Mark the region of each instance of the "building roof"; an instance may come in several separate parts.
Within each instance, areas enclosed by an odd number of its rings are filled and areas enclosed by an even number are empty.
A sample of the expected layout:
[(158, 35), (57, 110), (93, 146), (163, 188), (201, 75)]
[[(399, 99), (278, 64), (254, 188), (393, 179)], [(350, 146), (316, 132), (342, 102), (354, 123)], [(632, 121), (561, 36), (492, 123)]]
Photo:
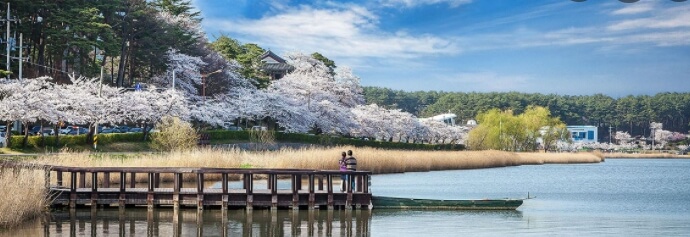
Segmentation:
[(261, 65), (261, 70), (268, 72), (288, 72), (294, 70), (294, 67), (286, 63), (288, 62), (271, 51), (267, 50), (265, 53), (260, 56), (260, 58), (263, 63), (262, 67)]
[(265, 71), (280, 71), (282, 72), (287, 71), (291, 71), (295, 68), (294, 67), (288, 64), (284, 63), (266, 63), (262, 65), (261, 69)]
[(266, 58), (270, 58), (279, 63), (286, 63), (286, 60), (285, 60), (274, 53), (270, 50), (267, 50), (265, 53), (260, 56), (261, 61), (267, 61)]

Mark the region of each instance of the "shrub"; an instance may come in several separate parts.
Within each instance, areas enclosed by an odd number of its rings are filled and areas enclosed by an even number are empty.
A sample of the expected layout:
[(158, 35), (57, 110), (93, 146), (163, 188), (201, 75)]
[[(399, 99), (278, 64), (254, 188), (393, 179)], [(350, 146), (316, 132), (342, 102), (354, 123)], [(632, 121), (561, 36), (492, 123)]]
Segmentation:
[(190, 123), (183, 121), (176, 117), (164, 117), (161, 122), (156, 125), (160, 132), (151, 133), (151, 148), (161, 151), (171, 151), (175, 150), (178, 151), (189, 150), (196, 146), (198, 136), (196, 132), (192, 127)]

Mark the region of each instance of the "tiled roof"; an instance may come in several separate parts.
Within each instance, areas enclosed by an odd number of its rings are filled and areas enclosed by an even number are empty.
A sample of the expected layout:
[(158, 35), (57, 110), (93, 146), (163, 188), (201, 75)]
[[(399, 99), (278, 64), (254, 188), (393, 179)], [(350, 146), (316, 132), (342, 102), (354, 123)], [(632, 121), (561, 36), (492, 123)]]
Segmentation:
[(261, 61), (262, 60), (266, 58), (266, 57), (270, 57), (276, 61), (280, 63), (286, 63), (286, 61), (277, 55), (272, 52), (271, 50), (267, 50), (265, 53), (260, 56)]
[(295, 70), (294, 69), (294, 67), (288, 64), (284, 63), (267, 63), (262, 65), (261, 70), (266, 71), (278, 71), (282, 72)]

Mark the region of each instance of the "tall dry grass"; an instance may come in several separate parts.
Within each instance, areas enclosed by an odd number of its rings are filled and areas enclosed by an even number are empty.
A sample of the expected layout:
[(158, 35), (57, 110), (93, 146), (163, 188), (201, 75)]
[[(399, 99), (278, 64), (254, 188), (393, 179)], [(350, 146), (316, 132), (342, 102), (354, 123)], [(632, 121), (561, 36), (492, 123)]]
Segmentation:
[(37, 216), (43, 212), (50, 203), (45, 188), (45, 171), (28, 165), (14, 170), (10, 168), (5, 168), (0, 171), (0, 190), (2, 190), (2, 194), (0, 194), (0, 228), (5, 228), (14, 226), (27, 219)]
[[(112, 154), (66, 153), (50, 156), (40, 157), (32, 162), (51, 165), (85, 167), (201, 167), (224, 168), (279, 168), (333, 170), (337, 170), (341, 151), (353, 150), (358, 160), (358, 170), (370, 171), (376, 174), (386, 173), (417, 172), (440, 170), (470, 169), (500, 167), (528, 164), (563, 163), (586, 163), (599, 162), (603, 159), (591, 153), (516, 153), (500, 151), (420, 151), (386, 150), (371, 148), (335, 147), (333, 148), (318, 148), (286, 149), (275, 151), (252, 152), (235, 149), (230, 150), (206, 148), (183, 152), (179, 151), (167, 153), (137, 154), (130, 155)], [(111, 182), (117, 182), (120, 178), (115, 174), (111, 174)], [(166, 181), (172, 180), (172, 175), (163, 175), (161, 180)], [(139, 182), (145, 182), (147, 178), (143, 175), (137, 176)], [(193, 174), (182, 178), (190, 181), (194, 179)], [(213, 175), (205, 177), (211, 180), (220, 178)]]
[(581, 163), (596, 163), (604, 161), (604, 156), (599, 153), (590, 152), (568, 153), (554, 153), (532, 152), (527, 153), (515, 153), (520, 157), (521, 163), (525, 165), (544, 164), (558, 164)]

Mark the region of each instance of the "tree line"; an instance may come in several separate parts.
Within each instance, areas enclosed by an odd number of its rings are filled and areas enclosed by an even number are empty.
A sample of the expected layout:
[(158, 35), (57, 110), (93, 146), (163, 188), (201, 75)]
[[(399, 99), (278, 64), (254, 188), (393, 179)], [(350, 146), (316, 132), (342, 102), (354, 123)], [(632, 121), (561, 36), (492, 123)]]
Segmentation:
[(599, 132), (599, 138), (609, 137), (609, 126), (613, 132), (624, 131), (634, 135), (649, 136), (651, 122), (659, 122), (664, 124), (664, 129), (676, 132), (687, 133), (690, 125), (690, 93), (676, 93), (672, 92), (660, 93), (652, 96), (646, 95), (632, 95), (616, 98), (602, 94), (586, 95), (566, 95), (512, 92), (492, 92), (488, 93), (470, 92), (449, 92), (425, 91), (408, 92), (377, 87), (364, 87), (364, 93), (367, 103), (374, 103), (387, 108), (396, 108), (416, 115), (420, 117), (429, 117), (437, 114), (451, 112), (457, 115), (459, 121), (465, 122), (470, 119), (476, 119), (477, 115), (492, 109), (510, 110), (517, 114), (523, 113), (530, 106), (539, 106), (547, 108), (553, 116), (558, 118), (568, 125), (591, 125), (600, 127)]
[[(63, 82), (69, 82), (69, 76), (97, 77), (103, 68), (109, 83), (118, 87), (130, 87), (137, 82), (147, 82), (148, 78), (167, 70), (166, 53), (172, 48), (189, 55), (200, 56), (208, 54), (205, 35), (201, 30), (199, 12), (194, 12), (190, 2), (182, 0), (105, 0), (93, 1), (71, 0), (54, 1), (38, 0), (10, 0), (10, 14), (13, 21), (3, 23), (3, 30), (9, 22), (13, 41), (18, 42), (21, 33), (24, 47), (20, 51), (17, 43), (10, 54), (16, 58), (21, 54), (25, 60), (23, 67), (23, 77), (30, 78), (49, 76)], [(18, 60), (12, 60), (9, 74), (11, 78), (18, 78)], [(4, 3), (2, 9), (6, 9)]]

